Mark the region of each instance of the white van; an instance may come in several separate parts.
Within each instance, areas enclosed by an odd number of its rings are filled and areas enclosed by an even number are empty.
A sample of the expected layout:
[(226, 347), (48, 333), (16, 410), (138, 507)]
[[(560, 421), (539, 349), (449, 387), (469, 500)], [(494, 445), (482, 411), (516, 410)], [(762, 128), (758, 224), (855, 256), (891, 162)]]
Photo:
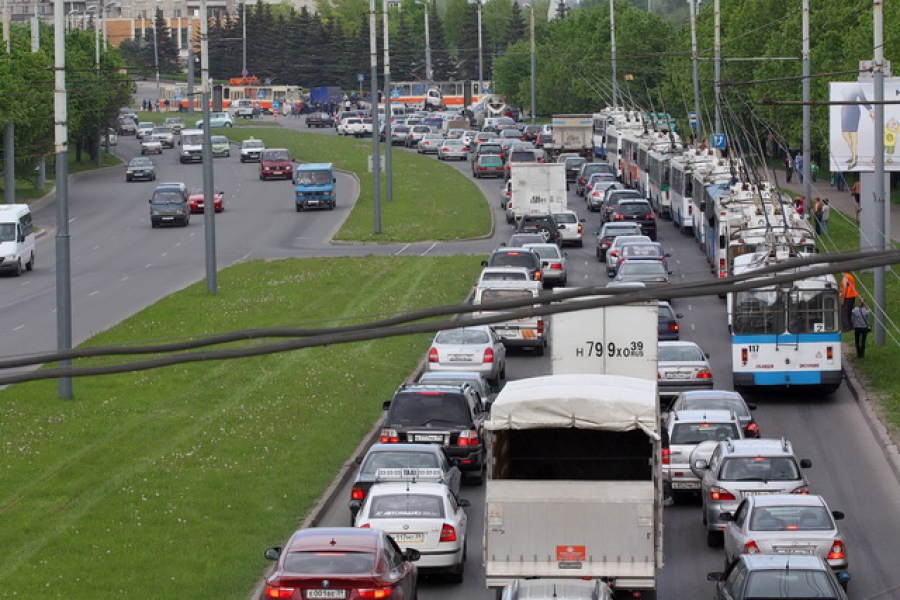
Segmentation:
[(189, 162), (202, 162), (203, 158), (203, 137), (204, 139), (203, 129), (183, 129), (181, 133), (181, 138), (179, 142), (180, 147), (180, 162), (183, 164)]
[(35, 257), (35, 233), (30, 206), (23, 204), (0, 205), (0, 271), (11, 271), (17, 276), (21, 275), (24, 269), (33, 270)]
[[(533, 316), (490, 324), (506, 347), (522, 347), (533, 348), (538, 355), (543, 355), (544, 351), (548, 344), (547, 318), (540, 316)], [(541, 295), (542, 284), (538, 281), (486, 281), (476, 287), (473, 304), (478, 305), (486, 303), (491, 303), (532, 298), (537, 298)], [(488, 316), (495, 313), (488, 311), (480, 311), (472, 314), (476, 317)]]
[[(398, 103), (391, 103), (391, 111), (393, 119), (402, 118), (407, 115), (407, 110), (405, 105)], [(377, 109), (380, 119), (383, 118), (385, 111), (385, 104), (379, 104)]]

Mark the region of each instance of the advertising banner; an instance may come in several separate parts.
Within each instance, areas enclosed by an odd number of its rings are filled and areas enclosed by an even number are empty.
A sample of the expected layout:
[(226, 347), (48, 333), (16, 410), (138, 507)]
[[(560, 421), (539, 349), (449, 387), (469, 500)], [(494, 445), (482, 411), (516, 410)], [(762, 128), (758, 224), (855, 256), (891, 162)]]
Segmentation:
[[(900, 171), (900, 151), (896, 146), (900, 137), (900, 104), (884, 104), (884, 127), (882, 131), (875, 132), (874, 121), (874, 106), (871, 102), (874, 96), (874, 83), (870, 80), (858, 82), (830, 82), (830, 101), (835, 102), (847, 102), (848, 104), (830, 106), (829, 144), (830, 148), (830, 170), (834, 172), (843, 171), (874, 172), (874, 146), (877, 134), (884, 137), (885, 171)], [(900, 78), (884, 78), (884, 101), (900, 100)]]

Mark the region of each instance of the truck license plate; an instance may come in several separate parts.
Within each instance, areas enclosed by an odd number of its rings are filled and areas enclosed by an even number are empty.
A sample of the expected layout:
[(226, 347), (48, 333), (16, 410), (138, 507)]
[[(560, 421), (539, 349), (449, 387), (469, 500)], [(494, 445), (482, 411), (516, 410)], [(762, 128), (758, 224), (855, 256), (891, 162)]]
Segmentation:
[(391, 537), (398, 543), (424, 543), (424, 533), (397, 533), (395, 534), (391, 534)]

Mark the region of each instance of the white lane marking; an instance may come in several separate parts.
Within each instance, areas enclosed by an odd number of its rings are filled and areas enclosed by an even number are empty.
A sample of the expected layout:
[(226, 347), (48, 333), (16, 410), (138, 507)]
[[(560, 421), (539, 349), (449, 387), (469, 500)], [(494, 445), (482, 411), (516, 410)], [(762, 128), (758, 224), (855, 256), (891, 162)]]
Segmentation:
[(122, 278), (119, 280), (123, 282), (128, 280), (129, 278), (130, 280), (130, 276), (126, 276)]
[(422, 253), (421, 252), (420, 256), (424, 256), (428, 254), (429, 254), (429, 252), (435, 248), (437, 244), (435, 243), (433, 243), (429, 248)]
[(149, 263), (145, 265), (145, 268), (150, 268), (154, 265), (151, 263)]
[(101, 247), (98, 245), (96, 246), (95, 247), (94, 245), (93, 250), (97, 250)]
[(89, 296), (92, 296), (100, 293), (99, 289), (90, 293)]
[(394, 255), (398, 255), (404, 252), (410, 245), (411, 244), (405, 244), (401, 249), (394, 253)]
[(24, 328), (25, 326), (24, 324), (16, 327), (14, 327), (13, 331), (18, 331)]
[(166, 252), (165, 252), (160, 255), (163, 257), (167, 257), (168, 253)]

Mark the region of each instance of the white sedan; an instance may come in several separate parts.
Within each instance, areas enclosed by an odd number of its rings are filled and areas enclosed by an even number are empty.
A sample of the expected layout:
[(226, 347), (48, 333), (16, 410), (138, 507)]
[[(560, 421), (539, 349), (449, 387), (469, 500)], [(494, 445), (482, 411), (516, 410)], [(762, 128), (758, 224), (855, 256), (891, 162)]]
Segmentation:
[(506, 363), (506, 350), (501, 339), (490, 326), (484, 325), (475, 326), (439, 331), (435, 336), (428, 354), (427, 371), (462, 371), (479, 373), (493, 385), (499, 385), (501, 379), (505, 377)]
[(156, 135), (145, 135), (141, 141), (141, 155), (153, 153), (158, 154), (162, 154), (162, 142)]
[(471, 504), (466, 500), (456, 498), (447, 485), (442, 483), (408, 481), (415, 478), (410, 476), (415, 469), (380, 469), (376, 474), (377, 483), (370, 490), (356, 520), (356, 527), (379, 529), (390, 535), (404, 552), (410, 548), (419, 550), (421, 557), (417, 563), (420, 572), (434, 571), (447, 573), (453, 582), (462, 583), (466, 556), (467, 516), (463, 509)]

